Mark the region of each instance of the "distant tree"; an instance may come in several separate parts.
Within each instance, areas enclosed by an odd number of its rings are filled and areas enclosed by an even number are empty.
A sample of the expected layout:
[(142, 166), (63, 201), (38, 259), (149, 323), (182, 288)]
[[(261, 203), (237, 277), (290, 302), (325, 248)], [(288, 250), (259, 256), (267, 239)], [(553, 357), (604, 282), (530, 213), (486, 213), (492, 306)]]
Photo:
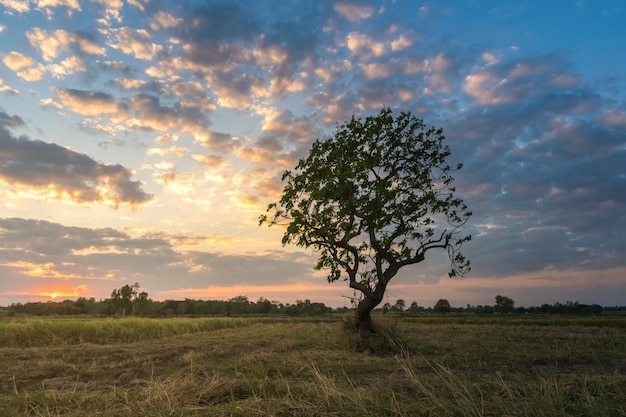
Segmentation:
[(434, 307), (434, 311), (438, 313), (443, 314), (450, 313), (451, 311), (451, 306), (447, 299), (439, 299), (435, 305)]
[(189, 304), (185, 301), (181, 301), (180, 303), (179, 301), (176, 311), (176, 313), (180, 315), (184, 315), (188, 313), (189, 309)]
[(143, 316), (153, 314), (153, 301), (149, 297), (148, 292), (142, 291), (137, 294), (133, 301), (133, 314)]
[(269, 314), (275, 311), (277, 307), (268, 300), (262, 297), (260, 297), (256, 303), (257, 314), (258, 313), (265, 314)]
[(404, 311), (405, 305), (405, 300), (401, 299), (398, 299), (395, 304), (394, 307), (395, 309), (401, 313)]
[(601, 314), (603, 310), (603, 307), (600, 305), (595, 303), (590, 306), (592, 314), (597, 315)]
[(137, 290), (140, 284), (136, 283), (133, 285), (125, 285), (118, 289), (114, 289), (111, 294), (110, 300), (113, 311), (113, 313), (122, 316), (124, 316), (128, 314), (132, 314), (132, 303), (133, 299), (137, 294)]
[(410, 305), (407, 311), (411, 312), (412, 313), (418, 313), (420, 308), (418, 305), (419, 304), (415, 301), (413, 301)]
[(247, 296), (240, 295), (229, 299), (227, 305), (227, 310), (229, 315), (237, 315), (246, 314), (249, 312), (250, 302)]
[(500, 295), (495, 296), (495, 302), (494, 309), (496, 313), (503, 314), (508, 314), (514, 311), (514, 302), (511, 298)]
[(132, 285), (125, 285), (118, 289), (114, 289), (108, 301), (111, 309), (111, 313), (122, 316), (129, 315), (144, 314), (148, 314), (149, 306), (152, 301), (148, 298), (148, 294), (144, 292), (139, 293), (140, 285), (136, 283)]
[(452, 168), (446, 161), (450, 154), (449, 148), (443, 144), (445, 138), (441, 129), (427, 128), (423, 122), (405, 111), (395, 118), (390, 108), (383, 108), (378, 115), (361, 119), (353, 116), (350, 121), (339, 126), (333, 138), (313, 144), (308, 156), (300, 160), (294, 170), (285, 172), (282, 177), (287, 183), (278, 202), (268, 205), (267, 214), (260, 217), (260, 224), (287, 225), (282, 240), (283, 245), (291, 243), (319, 251), (320, 255), (315, 270), (329, 270), (328, 281), (333, 282), (343, 278), (349, 282), (349, 286), (363, 294), (357, 308), (357, 325), (361, 331), (375, 332), (370, 312), (383, 301), (387, 285), (402, 267), (422, 262), (429, 251), (436, 249), (447, 251), (451, 262), (450, 276), (463, 275), (469, 271), (469, 262), (459, 251), (461, 244), (471, 239), (464, 232), (464, 226), (471, 215), (463, 201), (454, 194), (452, 173), (461, 168), (461, 163)]

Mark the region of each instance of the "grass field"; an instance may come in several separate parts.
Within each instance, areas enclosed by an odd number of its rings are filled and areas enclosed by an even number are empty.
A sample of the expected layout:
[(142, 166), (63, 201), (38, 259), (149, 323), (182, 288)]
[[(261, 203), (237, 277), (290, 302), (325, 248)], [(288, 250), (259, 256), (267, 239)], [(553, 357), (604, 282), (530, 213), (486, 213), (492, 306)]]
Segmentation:
[(0, 322), (0, 416), (444, 416), (626, 416), (626, 330), (623, 319), (500, 320), (406, 319), (393, 322), (384, 318), (385, 328), (396, 327), (405, 344), (401, 354), (382, 356), (370, 352), (360, 353), (350, 349), (352, 339), (343, 332), (337, 319), (316, 320), (265, 318), (126, 319), (5, 319)]

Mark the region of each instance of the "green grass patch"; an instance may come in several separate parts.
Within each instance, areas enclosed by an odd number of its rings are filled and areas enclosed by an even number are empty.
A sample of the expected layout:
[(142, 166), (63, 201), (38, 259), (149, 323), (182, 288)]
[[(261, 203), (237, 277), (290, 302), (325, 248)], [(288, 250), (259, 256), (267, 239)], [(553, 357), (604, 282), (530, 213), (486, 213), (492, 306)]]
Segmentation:
[(101, 344), (132, 343), (175, 336), (250, 325), (255, 320), (240, 318), (177, 318), (159, 319), (127, 317), (129, 318), (114, 318), (92, 319), (75, 318), (59, 319), (34, 318), (0, 321), (0, 347), (32, 347), (58, 345), (73, 345), (85, 343)]

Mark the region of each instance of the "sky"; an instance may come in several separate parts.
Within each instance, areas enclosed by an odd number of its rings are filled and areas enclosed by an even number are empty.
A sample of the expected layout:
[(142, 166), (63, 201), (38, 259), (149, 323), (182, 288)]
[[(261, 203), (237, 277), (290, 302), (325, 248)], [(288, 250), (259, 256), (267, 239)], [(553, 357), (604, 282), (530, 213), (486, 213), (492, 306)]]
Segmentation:
[(0, 306), (20, 302), (109, 297), (113, 289), (137, 282), (153, 299), (227, 299), (240, 295), (289, 303), (307, 299), (333, 306), (349, 306), (352, 293), (346, 282), (327, 283), (324, 271), (314, 271), (315, 251), (281, 244), (281, 229), (257, 226), (260, 214), (281, 195), (281, 174), (306, 156), (312, 141), (331, 137), (338, 123), (378, 113), (383, 106), (410, 112), (430, 126), (442, 127), (452, 154), (449, 162), (463, 162), (464, 168), (456, 174), (455, 188), (474, 214), (467, 228), (474, 238), (462, 250), (473, 265), (467, 277), (448, 279), (449, 263), (444, 254), (429, 252), (425, 262), (404, 269), (390, 282), (385, 301), (393, 304), (399, 298), (428, 307), (445, 297), (453, 306), (493, 305), (496, 294), (506, 295), (525, 306), (571, 301), (626, 306), (626, 5), (622, 0), (486, 1), (330, 1), (0, 0)]

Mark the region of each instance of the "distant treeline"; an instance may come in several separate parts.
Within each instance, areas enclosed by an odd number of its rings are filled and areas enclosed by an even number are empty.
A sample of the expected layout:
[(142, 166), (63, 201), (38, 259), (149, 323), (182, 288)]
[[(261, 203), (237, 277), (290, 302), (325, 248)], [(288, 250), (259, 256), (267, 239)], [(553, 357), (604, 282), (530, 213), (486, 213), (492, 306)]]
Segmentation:
[[(350, 310), (347, 306), (334, 309), (322, 303), (308, 300), (299, 300), (294, 304), (285, 304), (261, 298), (255, 302), (250, 300), (245, 296), (238, 296), (228, 300), (198, 300), (194, 299), (155, 301), (147, 297), (136, 296), (128, 299), (114, 297), (97, 301), (93, 298), (79, 298), (75, 300), (17, 303), (0, 309), (2, 315), (67, 316), (81, 315), (100, 316), (131, 316), (154, 317), (181, 316), (232, 316), (257, 315), (318, 316), (333, 313), (344, 313)], [(538, 307), (517, 307), (507, 310), (499, 306), (468, 305), (463, 307), (441, 307), (441, 300), (433, 307), (423, 307), (414, 302), (406, 309), (403, 300), (393, 305), (387, 303), (375, 311), (386, 314), (414, 316), (446, 314), (459, 315), (588, 315), (610, 314), (617, 312), (626, 312), (626, 306), (603, 307), (597, 304), (588, 305), (575, 302), (544, 304)]]
[(322, 303), (312, 302), (310, 300), (298, 301), (294, 304), (272, 302), (262, 298), (255, 302), (251, 302), (244, 296), (238, 296), (226, 301), (220, 300), (198, 300), (192, 299), (156, 301), (149, 299), (134, 299), (127, 303), (112, 299), (106, 299), (97, 301), (93, 298), (79, 298), (75, 301), (67, 300), (56, 302), (31, 302), (22, 304), (16, 303), (4, 308), (7, 315), (32, 315), (41, 316), (64, 315), (128, 316), (160, 317), (169, 316), (221, 316), (266, 315), (316, 316), (331, 312), (334, 310)]

